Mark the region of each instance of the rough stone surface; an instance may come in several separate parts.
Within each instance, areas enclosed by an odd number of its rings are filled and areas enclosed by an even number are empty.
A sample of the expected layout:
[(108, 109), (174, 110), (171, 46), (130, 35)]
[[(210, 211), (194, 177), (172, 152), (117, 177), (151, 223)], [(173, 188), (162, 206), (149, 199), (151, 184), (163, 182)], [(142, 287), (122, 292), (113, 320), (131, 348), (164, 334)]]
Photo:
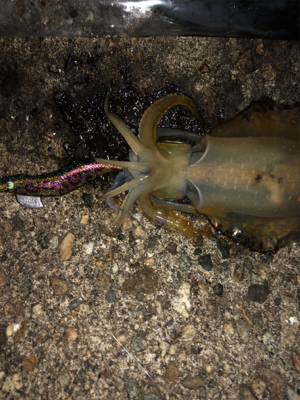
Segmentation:
[(280, 376), (270, 369), (262, 367), (261, 367), (259, 371), (259, 374), (263, 381), (265, 382), (269, 392), (270, 396), (270, 400), (284, 400), (286, 393), (287, 386), (283, 379)]
[[(125, 399), (129, 396), (146, 399), (181, 398), (211, 400), (221, 398), (234, 400), (253, 399), (252, 382), (256, 379), (264, 380), (269, 400), (275, 385), (259, 366), (269, 369), (291, 393), (300, 393), (300, 380), (292, 356), (299, 356), (300, 340), (299, 329), (300, 285), (299, 272), (300, 244), (294, 243), (282, 249), (271, 257), (256, 253), (224, 239), (221, 247), (206, 238), (194, 241), (155, 226), (143, 216), (135, 204), (130, 213), (131, 226), (111, 237), (102, 234), (98, 227), (107, 221), (108, 226), (115, 214), (100, 197), (102, 191), (110, 186), (115, 176), (110, 175), (94, 185), (90, 184), (63, 197), (43, 198), (44, 208), (34, 210), (17, 205), (14, 196), (0, 194), (0, 261), (6, 283), (0, 287), (0, 398), (15, 399)], [(57, 169), (66, 162), (66, 148), (77, 157), (89, 155), (88, 136), (81, 141), (79, 135), (93, 132), (96, 153), (127, 160), (128, 150), (103, 113), (104, 94), (112, 87), (113, 91), (110, 107), (136, 132), (142, 114), (155, 99), (172, 91), (181, 91), (193, 98), (202, 113), (205, 123), (204, 127), (178, 106), (164, 117), (163, 124), (181, 125), (204, 133), (221, 121), (235, 115), (253, 101), (267, 97), (281, 104), (292, 105), (299, 100), (300, 43), (261, 40), (189, 37), (125, 38), (106, 37), (86, 39), (52, 38), (0, 39), (0, 176), (22, 173), (37, 174)], [(183, 282), (190, 285), (188, 318), (173, 309), (172, 302)], [(57, 237), (60, 244), (69, 231), (76, 237), (71, 256), (67, 261), (61, 259), (56, 245), (50, 244), (51, 238)], [(268, 293), (263, 302), (249, 301), (248, 292), (250, 285), (263, 285), (263, 278), (268, 281)], [(182, 384), (182, 379), (198, 376), (202, 370), (208, 372), (200, 387), (192, 390)], [(151, 379), (112, 338), (111, 334), (126, 336), (125, 347), (150, 374)], [(72, 105), (62, 116), (54, 95), (64, 93), (72, 100)], [(165, 381), (164, 374), (170, 364), (176, 365), (181, 377), (171, 385)], [(53, 275), (67, 281), (68, 290), (57, 295), (51, 285)], [(195, 326), (197, 333), (189, 342), (179, 340), (186, 325)], [(245, 265), (244, 279), (236, 283), (232, 275), (235, 265)], [(237, 334), (236, 322), (245, 319), (249, 324), (247, 336)], [(33, 372), (24, 370), (24, 361), (33, 354), (38, 361)], [(210, 255), (213, 267), (205, 269), (198, 263), (199, 255)], [(202, 217), (191, 216), (192, 222), (200, 229), (209, 228), (208, 222)], [(262, 342), (267, 331), (274, 340), (275, 355)], [(67, 341), (66, 329), (77, 329), (76, 341)], [(18, 335), (5, 336), (7, 326), (19, 326)], [(93, 253), (88, 254), (82, 249), (85, 243), (94, 243)], [(222, 296), (217, 296), (213, 289), (219, 283), (224, 288)], [(116, 294), (112, 304), (105, 299), (109, 289)], [(152, 269), (151, 280), (139, 275), (145, 269)], [(265, 315), (274, 306), (276, 311), (272, 322)], [(136, 274), (126, 291), (122, 291), (123, 283)], [(14, 313), (4, 312), (6, 303), (14, 305)], [(106, 132), (112, 140), (96, 142)], [(69, 128), (75, 113), (78, 123)], [(163, 358), (161, 342), (167, 343)], [(83, 214), (90, 224), (81, 224)], [(181, 268), (183, 255), (188, 262)], [(93, 198), (93, 203), (86, 203), (86, 198)], [(95, 122), (90, 114), (99, 116)]]

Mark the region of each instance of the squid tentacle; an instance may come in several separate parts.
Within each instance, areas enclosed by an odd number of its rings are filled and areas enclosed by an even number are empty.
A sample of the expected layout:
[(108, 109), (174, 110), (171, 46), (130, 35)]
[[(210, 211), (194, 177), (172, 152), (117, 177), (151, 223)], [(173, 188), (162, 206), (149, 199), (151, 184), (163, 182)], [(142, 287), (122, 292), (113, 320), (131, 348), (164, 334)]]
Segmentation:
[[(121, 165), (128, 169), (133, 176), (132, 180), (117, 188), (106, 193), (103, 198), (110, 198), (128, 189), (129, 191), (117, 219), (110, 228), (100, 228), (102, 232), (109, 233), (115, 232), (124, 220), (127, 212), (136, 200), (144, 212), (151, 219), (159, 223), (163, 221), (166, 226), (189, 237), (203, 233), (193, 228), (187, 219), (178, 213), (173, 207), (169, 207), (166, 202), (159, 204), (155, 200), (155, 196), (160, 197), (161, 193), (168, 198), (173, 198), (174, 193), (180, 196), (185, 194), (182, 190), (187, 184), (183, 180), (179, 181), (173, 172), (173, 167), (179, 168), (185, 168), (190, 158), (190, 146), (176, 145), (172, 147), (158, 144), (156, 136), (157, 126), (164, 112), (175, 105), (179, 104), (187, 107), (201, 120), (201, 116), (192, 100), (181, 94), (168, 95), (152, 104), (143, 115), (139, 128), (139, 138), (133, 135), (121, 119), (108, 111), (108, 93), (105, 103), (105, 113), (125, 139), (136, 155), (134, 163), (119, 162), (115, 165)], [(158, 129), (158, 135), (172, 136), (168, 129), (165, 133)], [(174, 135), (184, 136), (184, 131), (176, 130)], [(196, 136), (192, 134), (191, 141), (196, 142)], [(211, 237), (215, 235), (203, 231), (205, 235)], [(181, 160), (178, 165), (178, 155)], [(134, 168), (130, 168), (133, 163)]]
[[(113, 183), (109, 189), (108, 188), (108, 192), (109, 192), (123, 185), (127, 179), (131, 177), (132, 178), (131, 174), (127, 171), (120, 171), (115, 178)], [(113, 203), (112, 198), (106, 198), (106, 202), (109, 206), (111, 208), (116, 211), (120, 211), (120, 207), (117, 206)]]

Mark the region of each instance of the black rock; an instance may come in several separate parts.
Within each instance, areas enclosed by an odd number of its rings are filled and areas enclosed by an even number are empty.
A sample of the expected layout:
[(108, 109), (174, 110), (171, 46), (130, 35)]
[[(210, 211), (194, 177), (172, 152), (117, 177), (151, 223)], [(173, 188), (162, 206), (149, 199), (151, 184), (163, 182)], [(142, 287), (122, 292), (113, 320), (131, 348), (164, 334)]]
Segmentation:
[(262, 303), (267, 299), (269, 293), (269, 289), (268, 282), (265, 280), (262, 285), (258, 284), (253, 284), (249, 286), (248, 291), (248, 297), (251, 301), (255, 302)]

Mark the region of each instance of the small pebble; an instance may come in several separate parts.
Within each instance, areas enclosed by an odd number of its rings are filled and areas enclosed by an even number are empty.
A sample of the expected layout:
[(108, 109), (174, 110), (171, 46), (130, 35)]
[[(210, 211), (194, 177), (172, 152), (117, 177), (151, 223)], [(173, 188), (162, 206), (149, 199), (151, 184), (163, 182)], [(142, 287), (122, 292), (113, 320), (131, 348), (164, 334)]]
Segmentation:
[(37, 365), (37, 357), (35, 355), (31, 355), (25, 360), (24, 365), (24, 369), (28, 371), (34, 371)]
[(21, 204), (17, 203), (18, 204), (14, 203), (10, 205), (9, 204), (8, 211), (13, 213), (19, 211), (20, 207), (20, 205)]
[(166, 382), (170, 384), (174, 384), (178, 379), (180, 374), (178, 369), (175, 364), (170, 363), (168, 366), (164, 376)]
[(135, 294), (139, 292), (146, 294), (150, 294), (154, 293), (157, 289), (158, 285), (158, 281), (156, 277), (153, 269), (149, 268), (141, 268), (126, 279), (122, 285), (121, 289), (122, 293), (131, 294)]
[(83, 193), (82, 197), (83, 199), (84, 205), (88, 208), (93, 209), (94, 205), (94, 198), (93, 194), (89, 193)]
[(192, 325), (188, 325), (184, 327), (182, 332), (181, 341), (191, 341), (194, 337), (196, 333), (196, 328)]
[(233, 336), (235, 332), (233, 324), (231, 321), (227, 321), (225, 322), (224, 323), (224, 330), (227, 335), (232, 336)]
[(243, 280), (244, 276), (245, 269), (243, 264), (238, 263), (235, 267), (233, 273), (233, 278), (235, 282), (239, 283)]
[(50, 279), (50, 284), (53, 289), (54, 293), (57, 295), (63, 295), (67, 293), (68, 289), (68, 284), (66, 280), (56, 277), (58, 276), (53, 275)]
[(106, 261), (113, 261), (114, 259), (114, 257), (112, 253), (107, 253), (105, 257)]
[(208, 254), (207, 254), (200, 256), (198, 259), (198, 263), (207, 271), (211, 271), (213, 267), (212, 260), (211, 261), (211, 256)]
[(33, 316), (37, 318), (37, 317), (41, 318), (45, 316), (45, 310), (44, 312), (42, 305), (40, 304), (36, 304), (38, 305), (33, 306), (32, 310), (33, 312)]
[(257, 399), (252, 393), (250, 389), (244, 385), (242, 385), (241, 384), (239, 393), (240, 397), (238, 397), (242, 400), (257, 400)]
[(85, 301), (80, 297), (77, 298), (72, 301), (71, 302), (68, 307), (71, 311), (73, 310), (83, 303)]
[(248, 343), (250, 334), (250, 326), (246, 319), (242, 318), (243, 319), (238, 319), (236, 322), (236, 328), (239, 336), (241, 340), (244, 344)]
[(111, 269), (112, 274), (117, 274), (119, 270), (119, 268), (117, 263), (114, 263)]
[(161, 356), (162, 358), (165, 357), (166, 354), (169, 349), (170, 345), (169, 347), (169, 344), (165, 341), (164, 340), (160, 342)]
[(280, 306), (281, 302), (281, 297), (279, 296), (274, 299), (274, 304), (276, 307)]
[(252, 389), (255, 395), (259, 398), (261, 398), (263, 395), (266, 389), (266, 385), (264, 381), (260, 379), (254, 379), (252, 382)]
[(46, 130), (45, 129), (44, 134), (45, 136), (51, 139), (55, 138), (57, 135), (56, 131), (53, 129), (50, 128)]
[(299, 319), (295, 316), (290, 314), (289, 312), (285, 312), (280, 314), (281, 330), (281, 345), (286, 348), (289, 348), (293, 346), (295, 342), (296, 338), (299, 334), (300, 323)]
[(106, 262), (102, 260), (98, 260), (97, 262), (96, 260), (96, 267), (101, 270), (104, 271), (107, 267), (107, 266)]
[(87, 392), (91, 390), (91, 384), (90, 380), (86, 380), (84, 383), (84, 391)]
[(43, 250), (44, 249), (48, 249), (49, 245), (49, 240), (47, 236), (48, 235), (42, 234), (37, 236), (37, 241)]
[(145, 296), (143, 293), (138, 292), (136, 295), (136, 299), (141, 302), (144, 300)]
[(275, 307), (272, 307), (266, 311), (265, 310), (265, 314), (269, 322), (274, 322), (275, 320), (275, 314), (276, 310)]
[(197, 235), (199, 236), (195, 235), (192, 240), (192, 243), (194, 247), (198, 247), (202, 245), (203, 243), (203, 236)]
[(91, 310), (89, 304), (85, 303), (81, 303), (83, 304), (80, 304), (78, 308), (78, 312), (81, 316), (85, 317), (91, 313)]
[(120, 347), (120, 343), (123, 347), (125, 345), (126, 341), (126, 336), (123, 334), (120, 335), (116, 337), (116, 338), (118, 342), (116, 342), (117, 347)]
[(166, 277), (165, 282), (169, 284), (173, 284), (174, 282), (173, 275), (171, 271), (168, 273), (167, 279)]
[(207, 363), (205, 366), (206, 373), (209, 374), (212, 372), (212, 365)]
[(274, 355), (275, 353), (275, 342), (273, 338), (269, 332), (266, 332), (263, 336), (263, 343), (271, 355)]
[(18, 390), (20, 390), (23, 386), (23, 382), (21, 373), (16, 373), (12, 375), (12, 382), (14, 387)]
[(90, 216), (87, 214), (83, 215), (82, 214), (80, 222), (82, 225), (86, 225), (90, 224)]
[(260, 268), (256, 271), (257, 279), (258, 279), (262, 281), (267, 281), (267, 275), (265, 270), (261, 268)]
[(253, 324), (259, 328), (263, 328), (264, 324), (264, 320), (261, 312), (258, 312), (252, 316), (252, 318)]
[(137, 384), (134, 380), (130, 379), (125, 382), (124, 387), (128, 395), (127, 394), (127, 398), (130, 400), (133, 400), (138, 398), (139, 388)]
[(223, 294), (223, 285), (219, 283), (217, 284), (212, 287), (214, 294), (218, 296), (222, 296)]
[(223, 238), (219, 238), (218, 240), (217, 238), (217, 246), (220, 251), (222, 255), (222, 258), (225, 259), (229, 258), (230, 254), (230, 246)]
[(264, 67), (261, 72), (261, 76), (268, 82), (275, 80), (276, 76), (276, 72), (275, 71), (271, 65), (268, 65)]
[(137, 335), (133, 338), (132, 342), (132, 346), (133, 350), (138, 352), (144, 350), (145, 348), (144, 344), (144, 340), (143, 336), (139, 335)]
[(93, 353), (88, 349), (86, 352), (85, 357), (90, 360), (93, 360), (94, 358)]
[(173, 298), (171, 303), (172, 303), (173, 308), (186, 318), (190, 316), (189, 315), (188, 311), (189, 311), (191, 306), (189, 296), (190, 298), (190, 284), (188, 283), (183, 283), (178, 290), (178, 295), (177, 295)]
[(264, 48), (263, 41), (262, 39), (255, 39), (253, 44), (254, 44), (253, 48), (255, 52), (258, 56), (262, 56), (264, 52)]
[(289, 276), (290, 282), (294, 285), (298, 284), (297, 283), (297, 279), (295, 274), (290, 274)]
[(99, 277), (98, 279), (94, 281), (94, 285), (95, 289), (103, 293), (106, 293), (108, 288), (110, 288), (112, 283), (112, 281), (110, 277), (108, 275), (104, 274), (100, 276)]
[(242, 73), (247, 74), (248, 74), (254, 71), (255, 68), (253, 59), (252, 54), (252, 50), (250, 49), (248, 50), (246, 50), (240, 57), (236, 64), (236, 66), (240, 69)]
[(262, 367), (259, 370), (259, 374), (261, 378), (266, 384), (267, 388), (269, 392), (269, 398), (272, 400), (284, 400), (286, 397), (286, 384), (284, 380), (277, 374), (268, 368)]
[(154, 264), (154, 258), (152, 257), (145, 259), (143, 263), (144, 265), (149, 266), (153, 266)]
[(5, 303), (3, 307), (4, 315), (7, 316), (13, 315), (15, 313), (15, 309), (14, 305), (9, 302)]
[(177, 244), (176, 244), (172, 242), (168, 244), (165, 249), (166, 251), (173, 255), (176, 255), (177, 253)]
[(200, 375), (186, 377), (186, 378), (181, 381), (181, 384), (185, 387), (192, 390), (201, 387), (205, 387), (205, 374), (198, 374)]
[(298, 390), (299, 394), (298, 394), (295, 392), (289, 387), (287, 387), (287, 400), (300, 400), (300, 390), (299, 392)]
[(21, 288), (21, 292), (25, 294), (28, 294), (31, 290), (32, 285), (32, 281), (31, 281), (30, 277), (26, 277), (23, 282)]
[(70, 379), (70, 375), (66, 367), (62, 367), (59, 372), (58, 375), (58, 381), (62, 387), (66, 388), (69, 384), (71, 377)]
[(134, 233), (137, 237), (143, 237), (145, 234), (145, 232), (143, 228), (139, 225), (135, 228)]
[(201, 253), (202, 255), (202, 248), (201, 247), (197, 247), (197, 249), (196, 247), (193, 254), (196, 256), (200, 255)]
[(300, 373), (300, 356), (295, 354), (292, 355), (294, 369), (299, 373)]
[(178, 261), (178, 265), (181, 270), (185, 271), (190, 269), (192, 264), (191, 261), (190, 257), (186, 255), (183, 255), (179, 257)]
[(235, 367), (230, 363), (225, 360), (224, 359), (222, 363), (223, 365), (223, 369), (226, 374), (231, 375), (235, 375), (236, 373), (237, 372)]
[(256, 302), (261, 304), (261, 303), (265, 302), (269, 294), (269, 289), (268, 282), (266, 281), (264, 281), (262, 285), (258, 284), (253, 284), (249, 286), (248, 291), (248, 297), (251, 301)]
[(241, 92), (240, 85), (238, 84), (234, 84), (231, 88), (226, 96), (225, 100), (225, 104), (229, 105), (230, 107), (235, 108), (239, 106), (243, 100), (244, 98)]
[(8, 325), (6, 329), (6, 336), (9, 337), (13, 336), (20, 328), (22, 326), (18, 323), (16, 323), (14, 324)]
[(199, 283), (198, 287), (202, 294), (208, 294), (208, 288), (205, 284)]
[(83, 251), (87, 254), (89, 255), (93, 252), (94, 244), (93, 242), (91, 242), (83, 244)]
[(186, 355), (186, 350), (182, 350), (179, 354), (179, 358), (184, 359), (186, 359), (187, 353)]
[(76, 329), (72, 329), (70, 328), (66, 330), (67, 341), (70, 342), (68, 343), (74, 342), (76, 341), (78, 334), (77, 335), (77, 331)]
[(122, 225), (122, 227), (125, 231), (128, 230), (132, 229), (133, 225), (132, 220), (130, 216), (131, 215), (127, 215)]
[(169, 354), (171, 355), (175, 355), (177, 351), (177, 345), (175, 344), (171, 344), (169, 350)]
[(61, 259), (65, 261), (69, 260), (72, 254), (72, 252), (75, 240), (75, 236), (71, 233), (68, 233), (65, 237), (61, 243), (59, 247), (59, 254)]
[(58, 240), (59, 242), (58, 236), (52, 236), (54, 237), (50, 238), (49, 243), (50, 249), (56, 249), (58, 246)]
[(106, 294), (106, 299), (108, 303), (113, 303), (115, 301), (116, 297), (115, 292), (113, 290), (109, 290)]
[(12, 382), (12, 377), (8, 376), (5, 378), (5, 374), (4, 376), (5, 380), (4, 380), (3, 384), (1, 381), (1, 389), (3, 393), (7, 393), (13, 391), (14, 389)]
[(0, 287), (4, 286), (10, 282), (10, 278), (8, 274), (7, 274), (2, 270), (0, 270)]
[(251, 259), (247, 258), (246, 258), (243, 263), (244, 268), (248, 270), (250, 272), (252, 271), (253, 267)]
[(27, 337), (28, 331), (26, 328), (24, 323), (23, 323), (20, 328), (15, 334), (14, 339), (14, 343), (17, 343), (23, 336), (23, 338)]
[(200, 73), (205, 74), (205, 73), (209, 73), (210, 71), (210, 69), (208, 65), (204, 63), (199, 69)]

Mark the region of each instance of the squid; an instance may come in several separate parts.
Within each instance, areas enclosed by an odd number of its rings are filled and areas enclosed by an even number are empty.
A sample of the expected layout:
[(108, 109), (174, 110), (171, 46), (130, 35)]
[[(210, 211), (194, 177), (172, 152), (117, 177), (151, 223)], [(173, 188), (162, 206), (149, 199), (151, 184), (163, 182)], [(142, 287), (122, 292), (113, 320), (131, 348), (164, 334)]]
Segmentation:
[(93, 162), (81, 161), (73, 168), (67, 167), (63, 170), (37, 176), (29, 176), (20, 175), (5, 177), (0, 180), (0, 191), (14, 193), (18, 195), (43, 196), (64, 194), (80, 186), (100, 174), (113, 170), (124, 170), (127, 182), (115, 184), (102, 198), (109, 199), (124, 192), (128, 192), (115, 220), (107, 227), (100, 227), (102, 232), (111, 235), (116, 233), (135, 202), (150, 220), (189, 238), (199, 236), (216, 237), (213, 232), (195, 228), (185, 214), (204, 215), (215, 230), (259, 252), (274, 252), (290, 243), (300, 239), (300, 114), (298, 106), (287, 108), (267, 101), (255, 102), (234, 117), (222, 123), (203, 136), (179, 130), (159, 129), (157, 127), (164, 112), (176, 105), (186, 106), (200, 121), (201, 117), (194, 102), (188, 97), (182, 94), (170, 94), (158, 100), (149, 107), (142, 117), (139, 128), (139, 136), (134, 135), (121, 119), (109, 111), (109, 93), (106, 97), (104, 108), (106, 115), (126, 141), (131, 149), (128, 161), (115, 161), (96, 158)]

